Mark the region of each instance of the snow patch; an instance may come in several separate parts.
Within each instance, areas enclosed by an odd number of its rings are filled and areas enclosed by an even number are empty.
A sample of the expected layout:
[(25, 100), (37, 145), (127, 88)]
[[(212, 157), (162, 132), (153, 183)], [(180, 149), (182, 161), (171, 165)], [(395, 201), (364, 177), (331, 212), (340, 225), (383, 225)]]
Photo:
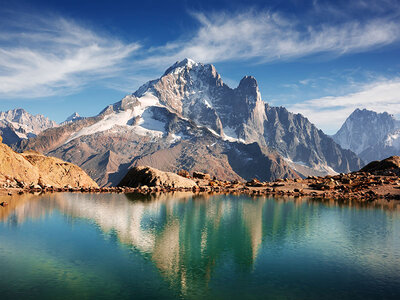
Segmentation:
[(400, 130), (398, 130), (390, 134), (388, 134), (384, 142), (385, 146), (392, 147), (397, 148), (395, 149), (400, 149)]

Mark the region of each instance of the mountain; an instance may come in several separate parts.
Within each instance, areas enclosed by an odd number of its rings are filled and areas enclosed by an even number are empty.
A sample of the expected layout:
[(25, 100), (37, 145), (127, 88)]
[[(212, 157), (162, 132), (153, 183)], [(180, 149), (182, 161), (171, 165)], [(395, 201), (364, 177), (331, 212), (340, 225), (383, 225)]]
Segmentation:
[(64, 125), (68, 123), (77, 121), (78, 120), (83, 119), (83, 117), (82, 117), (76, 112), (73, 113), (73, 114), (69, 116), (66, 120), (61, 123), (60, 124), (60, 125)]
[(14, 144), (23, 139), (27, 139), (35, 136), (44, 130), (49, 128), (58, 126), (56, 122), (50, 120), (42, 115), (32, 115), (23, 109), (19, 108), (17, 109), (9, 110), (4, 112), (0, 112), (0, 134), (3, 138), (3, 142), (8, 145)]
[(292, 178), (302, 175), (314, 174), (318, 175), (337, 172), (346, 172), (359, 169), (361, 162), (353, 152), (343, 149), (300, 114), (292, 114), (282, 107), (272, 107), (262, 101), (257, 82), (252, 76), (245, 76), (234, 90), (224, 83), (213, 65), (197, 63), (188, 58), (173, 65), (158, 79), (147, 82), (132, 94), (125, 97), (120, 101), (107, 107), (97, 116), (83, 119), (44, 131), (36, 137), (20, 144), (21, 149), (34, 149), (78, 164), (101, 185), (116, 185), (132, 166), (146, 165), (165, 171), (175, 172), (180, 169), (205, 172), (222, 179), (250, 179), (256, 177), (262, 180), (270, 180), (287, 177)]
[(346, 120), (339, 130), (332, 138), (345, 149), (349, 149), (358, 154), (359, 154), (368, 148), (383, 140), (386, 135), (400, 127), (400, 123), (391, 115), (386, 112), (382, 113), (377, 113), (373, 111), (356, 109)]
[(393, 115), (386, 113), (388, 112), (380, 113), (364, 109), (362, 110), (356, 109), (346, 120), (340, 129), (332, 138), (345, 149), (350, 149), (356, 153), (367, 163), (374, 160), (380, 160), (390, 156), (400, 154), (400, 141), (399, 137), (400, 121), (396, 120)]

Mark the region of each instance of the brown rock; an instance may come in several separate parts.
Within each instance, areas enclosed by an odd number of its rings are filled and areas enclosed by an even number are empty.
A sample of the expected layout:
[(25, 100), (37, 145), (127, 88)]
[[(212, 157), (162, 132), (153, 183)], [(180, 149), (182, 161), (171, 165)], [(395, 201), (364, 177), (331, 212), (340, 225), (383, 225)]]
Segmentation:
[(180, 176), (187, 178), (190, 178), (190, 175), (188, 171), (186, 170), (181, 170), (176, 173)]
[(209, 180), (211, 179), (211, 176), (209, 174), (200, 172), (193, 172), (193, 178), (195, 178)]
[(97, 187), (97, 185), (82, 169), (72, 163), (68, 163), (59, 159), (51, 157), (47, 157), (37, 152), (32, 151), (20, 154), (15, 152), (6, 145), (0, 143), (0, 182), (7, 182), (10, 177), (14, 179), (6, 185), (25, 186), (25, 182), (31, 183), (34, 185), (41, 184), (42, 186), (47, 184), (52, 186), (61, 187), (67, 184), (75, 186), (93, 186)]
[(118, 185), (120, 187), (124, 186), (129, 187), (140, 187), (143, 189), (156, 186), (172, 188), (192, 188), (197, 186), (193, 180), (183, 177), (171, 172), (166, 172), (162, 171), (146, 166), (138, 166), (130, 169), (127, 174)]

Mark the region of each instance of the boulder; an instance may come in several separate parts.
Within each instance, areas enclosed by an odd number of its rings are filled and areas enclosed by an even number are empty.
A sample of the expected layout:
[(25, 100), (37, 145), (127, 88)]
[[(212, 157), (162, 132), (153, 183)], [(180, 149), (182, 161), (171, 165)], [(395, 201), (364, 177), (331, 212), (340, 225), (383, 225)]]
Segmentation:
[(212, 177), (208, 174), (200, 172), (193, 172), (193, 178), (201, 179), (210, 180), (211, 178)]
[(190, 175), (188, 171), (186, 170), (181, 170), (176, 173), (180, 176), (187, 178), (190, 178)]
[(159, 186), (175, 188), (192, 188), (198, 185), (193, 180), (183, 177), (171, 172), (166, 172), (147, 166), (138, 166), (130, 169), (128, 172), (118, 185), (118, 186), (135, 187), (141, 187), (146, 186), (150, 187)]

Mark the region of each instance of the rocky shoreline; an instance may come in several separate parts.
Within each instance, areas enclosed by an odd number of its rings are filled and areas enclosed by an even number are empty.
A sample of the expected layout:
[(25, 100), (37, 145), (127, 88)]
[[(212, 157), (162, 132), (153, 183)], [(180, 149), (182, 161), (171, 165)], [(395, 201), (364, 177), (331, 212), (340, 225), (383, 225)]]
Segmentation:
[[(199, 172), (193, 172), (191, 176), (188, 171), (182, 170), (177, 173), (165, 172), (146, 166), (131, 168), (118, 187), (76, 186), (67, 185), (63, 187), (58, 187), (42, 183), (26, 185), (23, 181), (8, 179), (0, 185), (0, 196), (30, 193), (76, 192), (85, 193), (136, 193), (145, 195), (150, 194), (178, 192), (204, 193), (245, 194), (256, 196), (279, 196), (302, 197), (321, 199), (332, 199), (344, 202), (352, 201), (361, 202), (372, 202), (376, 200), (400, 200), (400, 156), (393, 156), (381, 161), (372, 162), (359, 171), (346, 174), (329, 175), (324, 177), (311, 176), (304, 179), (299, 178), (293, 179), (278, 179), (272, 182), (262, 182), (256, 179), (247, 182), (218, 180), (205, 173)], [(8, 201), (1, 201), (0, 206), (6, 206)]]
[(270, 196), (281, 196), (304, 197), (320, 198), (342, 200), (342, 201), (353, 200), (361, 202), (367, 202), (379, 199), (394, 200), (400, 200), (400, 177), (391, 171), (384, 175), (378, 175), (365, 172), (354, 172), (356, 173), (342, 174), (333, 176), (317, 177), (309, 177), (305, 179), (279, 179), (273, 182), (261, 182), (256, 179), (247, 182), (231, 181), (220, 181), (215, 179), (211, 179), (207, 174), (197, 173), (193, 179), (198, 185), (191, 188), (166, 186), (154, 186), (150, 187), (145, 185), (138, 187), (103, 187), (99, 188), (91, 187), (75, 187), (67, 186), (63, 188), (58, 188), (50, 186), (38, 186), (19, 187), (11, 184), (0, 189), (0, 195), (8, 195), (30, 193), (78, 192), (83, 193), (135, 193), (146, 194), (159, 193), (182, 192), (204, 193), (205, 192), (214, 193), (245, 194), (257, 196), (265, 195)]

